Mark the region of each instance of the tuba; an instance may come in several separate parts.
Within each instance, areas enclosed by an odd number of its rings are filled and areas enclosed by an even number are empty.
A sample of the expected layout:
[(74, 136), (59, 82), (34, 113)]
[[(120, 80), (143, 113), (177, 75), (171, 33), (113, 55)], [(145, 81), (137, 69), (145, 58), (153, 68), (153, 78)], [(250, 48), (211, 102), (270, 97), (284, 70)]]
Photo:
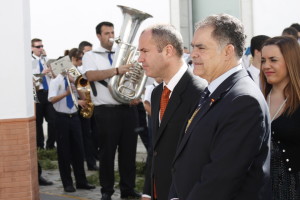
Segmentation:
[(118, 101), (122, 103), (128, 104), (132, 100), (140, 97), (144, 89), (146, 83), (147, 77), (145, 74), (141, 64), (139, 64), (135, 58), (137, 54), (137, 48), (132, 45), (133, 40), (142, 21), (152, 16), (144, 12), (131, 8), (119, 5), (123, 13), (124, 17), (123, 25), (122, 26), (119, 37), (112, 40), (117, 43), (118, 47), (115, 54), (114, 59), (112, 66), (116, 68), (122, 65), (133, 64), (133, 65), (128, 72), (122, 75), (116, 75), (111, 78), (108, 85), (110, 91), (113, 97)]
[(68, 72), (75, 80), (75, 86), (77, 90), (83, 92), (85, 95), (86, 107), (81, 109), (80, 112), (81, 115), (85, 118), (91, 118), (94, 109), (94, 105), (92, 102), (90, 94), (91, 88), (89, 82), (85, 79), (83, 78), (81, 74), (76, 67), (72, 66), (69, 70), (68, 68)]

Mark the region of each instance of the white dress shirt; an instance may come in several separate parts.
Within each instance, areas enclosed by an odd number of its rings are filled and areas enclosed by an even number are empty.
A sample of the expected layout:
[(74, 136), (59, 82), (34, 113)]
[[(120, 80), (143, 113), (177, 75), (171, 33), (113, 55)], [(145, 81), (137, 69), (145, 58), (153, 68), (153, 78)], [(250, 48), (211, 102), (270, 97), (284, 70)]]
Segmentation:
[(238, 71), (243, 69), (242, 65), (239, 65), (229, 70), (214, 80), (210, 83), (209, 82), (208, 89), (210, 92), (211, 95), (226, 79), (234, 73)]

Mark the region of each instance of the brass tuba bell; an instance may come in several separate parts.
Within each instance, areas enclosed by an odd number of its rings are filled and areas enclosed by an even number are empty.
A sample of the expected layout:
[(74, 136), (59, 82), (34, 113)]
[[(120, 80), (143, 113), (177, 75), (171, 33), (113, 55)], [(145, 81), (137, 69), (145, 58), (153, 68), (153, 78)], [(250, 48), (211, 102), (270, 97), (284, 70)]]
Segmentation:
[(137, 48), (132, 45), (133, 40), (142, 21), (152, 16), (144, 12), (131, 8), (119, 5), (124, 15), (124, 19), (119, 38), (113, 39), (118, 45), (112, 66), (117, 67), (128, 64), (133, 64), (133, 67), (126, 73), (122, 75), (117, 75), (112, 77), (108, 85), (110, 91), (112, 95), (115, 99), (121, 103), (128, 104), (132, 100), (140, 97), (144, 89), (147, 78), (141, 65), (135, 59), (137, 51)]

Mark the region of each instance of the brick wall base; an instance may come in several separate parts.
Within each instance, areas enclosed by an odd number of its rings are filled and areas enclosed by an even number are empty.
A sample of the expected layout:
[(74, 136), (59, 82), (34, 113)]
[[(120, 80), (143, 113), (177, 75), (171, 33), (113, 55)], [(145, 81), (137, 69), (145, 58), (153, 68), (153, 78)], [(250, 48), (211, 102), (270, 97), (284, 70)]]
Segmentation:
[(36, 136), (35, 116), (30, 118), (18, 119), (10, 119), (0, 120), (0, 200), (39, 200), (38, 172), (37, 165)]

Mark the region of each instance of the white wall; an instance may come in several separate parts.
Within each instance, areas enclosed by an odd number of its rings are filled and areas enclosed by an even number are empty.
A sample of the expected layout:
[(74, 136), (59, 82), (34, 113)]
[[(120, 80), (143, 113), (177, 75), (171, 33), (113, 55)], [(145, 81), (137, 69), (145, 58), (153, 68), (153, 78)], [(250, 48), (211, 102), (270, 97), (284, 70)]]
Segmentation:
[(253, 0), (253, 34), (258, 35), (262, 34), (267, 35), (273, 37), (281, 34), (284, 28), (289, 27), (293, 23), (300, 23), (300, 1), (298, 0)]
[(0, 6), (0, 27), (2, 27), (0, 34), (0, 42), (1, 46), (0, 50), (1, 60), (0, 87), (1, 94), (0, 103), (0, 119), (23, 118), (32, 117), (34, 113), (32, 87), (31, 55), (30, 54), (30, 25), (29, 4), (29, 0), (11, 0), (9, 1), (1, 1)]
[(56, 58), (62, 55), (65, 49), (70, 49), (77, 46), (82, 40), (86, 40), (92, 43), (96, 47), (100, 44), (96, 36), (95, 29), (96, 25), (102, 21), (111, 21), (115, 26), (115, 37), (119, 36), (120, 29), (123, 22), (123, 16), (120, 9), (115, 5), (122, 5), (134, 8), (151, 14), (153, 18), (146, 19), (142, 24), (136, 36), (135, 45), (136, 43), (141, 31), (148, 26), (155, 23), (170, 23), (170, 8), (169, 1), (159, 0), (116, 0), (112, 1), (102, 0), (42, 0), (31, 0), (31, 28), (32, 38), (36, 37), (42, 39), (49, 58)]

